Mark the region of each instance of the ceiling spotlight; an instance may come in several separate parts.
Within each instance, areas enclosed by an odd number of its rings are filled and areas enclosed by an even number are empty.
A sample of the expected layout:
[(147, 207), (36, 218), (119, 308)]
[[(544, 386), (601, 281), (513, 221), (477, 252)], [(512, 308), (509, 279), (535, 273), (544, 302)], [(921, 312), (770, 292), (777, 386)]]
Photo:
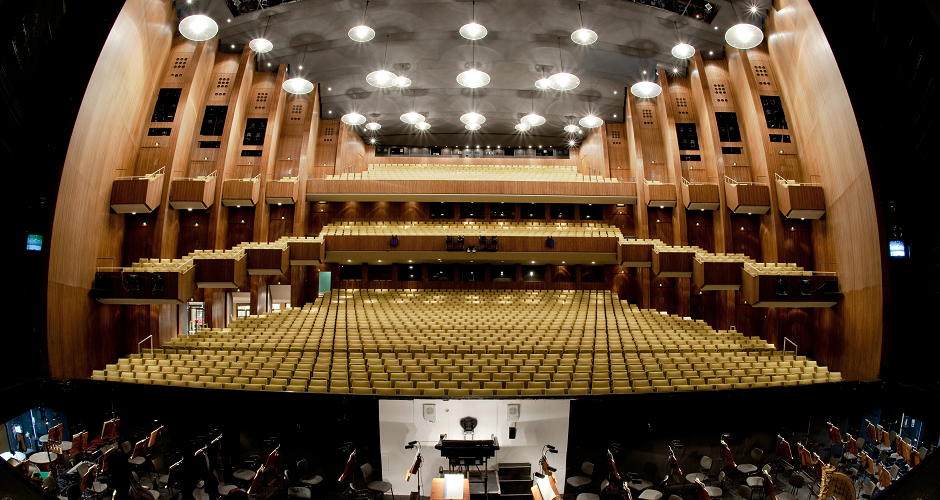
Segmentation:
[(473, 112), (464, 114), (460, 117), (460, 121), (465, 124), (469, 124), (474, 123), (481, 124), (485, 122), (486, 118), (481, 114)]
[(348, 31), (348, 35), (351, 40), (358, 42), (367, 42), (371, 40), (375, 37), (375, 31), (371, 28), (367, 26), (361, 25), (352, 28)]
[(370, 73), (366, 76), (367, 83), (378, 88), (388, 88), (396, 85), (398, 78), (394, 73), (386, 70), (378, 70)]
[(535, 83), (536, 88), (540, 89), (541, 90), (546, 90), (552, 88), (552, 83), (550, 79), (548, 78), (542, 78), (538, 80)]
[(581, 28), (575, 31), (571, 34), (571, 38), (574, 43), (581, 45), (589, 45), (594, 43), (598, 38), (597, 34), (593, 31), (584, 27), (583, 18), (580, 1), (578, 5)]
[(531, 127), (531, 126), (525, 123), (519, 123), (514, 126), (517, 131), (524, 132), (528, 131)]
[(577, 125), (571, 124), (564, 126), (564, 131), (568, 133), (574, 133), (580, 131), (580, 129)]
[(300, 95), (310, 93), (314, 88), (314, 84), (306, 79), (298, 77), (285, 80), (282, 86), (283, 90), (291, 94)]
[(486, 28), (482, 25), (477, 23), (472, 22), (462, 26), (459, 30), (459, 34), (463, 37), (470, 40), (478, 40), (484, 38), (488, 32)]
[(374, 144), (376, 143), (376, 139), (375, 138), (371, 138), (370, 141), (370, 143)]
[(575, 145), (575, 141), (574, 140), (570, 140), (572, 141), (569, 141), (569, 146), (573, 146)]
[(725, 35), (726, 42), (733, 47), (740, 49), (749, 49), (758, 46), (763, 40), (763, 33), (761, 29), (754, 25), (746, 23), (740, 23), (729, 28)]
[(579, 119), (579, 126), (586, 128), (595, 128), (600, 126), (605, 122), (601, 118), (591, 115)]
[(476, 69), (472, 69), (463, 72), (458, 75), (456, 79), (458, 83), (462, 86), (470, 88), (477, 88), (485, 86), (490, 82), (490, 76), (484, 72)]
[(635, 83), (631, 88), (631, 93), (638, 98), (652, 98), (658, 96), (662, 92), (662, 88), (656, 83), (648, 81), (643, 81)]
[(571, 90), (577, 87), (581, 83), (578, 77), (570, 73), (560, 72), (562, 73), (556, 73), (549, 77), (550, 85), (554, 90), (563, 91)]
[(750, 12), (755, 13), (757, 13), (758, 9), (757, 6), (753, 6), (751, 7), (750, 8)]
[(408, 87), (412, 85), (412, 81), (410, 78), (403, 76), (397, 76), (394, 81), (394, 86), (401, 88)]
[(216, 36), (219, 30), (217, 23), (210, 17), (203, 15), (191, 15), (180, 21), (178, 29), (183, 37), (195, 41), (203, 41), (208, 40)]
[(530, 126), (539, 126), (545, 123), (546, 119), (540, 115), (535, 113), (531, 113), (526, 115), (521, 118), (521, 122)]
[(405, 113), (400, 116), (400, 120), (405, 123), (413, 125), (425, 121), (425, 117), (421, 114), (413, 111), (411, 112)]
[(269, 52), (274, 49), (273, 43), (265, 38), (261, 37), (253, 39), (249, 42), (249, 46), (254, 52), (259, 53), (265, 53)]
[(482, 124), (478, 123), (467, 123), (465, 126), (466, 129), (470, 131), (475, 131), (480, 129)]
[(678, 59), (688, 59), (692, 57), (695, 53), (695, 49), (692, 45), (684, 43), (680, 43), (673, 47), (671, 52), (674, 57)]
[(342, 121), (348, 125), (355, 126), (361, 125), (366, 122), (366, 118), (362, 115), (354, 112), (343, 115), (341, 118)]
[(571, 36), (572, 41), (577, 44), (582, 45), (588, 45), (592, 44), (597, 41), (598, 35), (592, 30), (586, 28), (582, 28), (573, 32)]
[(419, 130), (427, 130), (432, 126), (428, 123), (423, 121), (424, 122), (417, 123), (413, 125)]
[(365, 21), (369, 3), (367, 0), (364, 11), (362, 24), (354, 27), (349, 30), (348, 33), (349, 38), (357, 42), (367, 42), (371, 40), (375, 37), (375, 31), (370, 27), (365, 25)]
[(368, 130), (373, 131), (381, 129), (381, 125), (377, 122), (370, 122), (365, 125), (365, 128)]

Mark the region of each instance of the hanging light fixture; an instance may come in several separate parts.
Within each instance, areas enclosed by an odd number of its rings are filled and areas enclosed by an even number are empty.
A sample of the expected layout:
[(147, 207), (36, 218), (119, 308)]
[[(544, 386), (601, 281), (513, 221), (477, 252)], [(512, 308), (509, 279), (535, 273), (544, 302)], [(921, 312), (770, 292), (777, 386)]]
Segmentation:
[(361, 125), (366, 122), (366, 117), (360, 114), (353, 112), (345, 114), (341, 118), (341, 120), (348, 125), (355, 126)]
[(205, 15), (197, 14), (186, 17), (179, 22), (179, 30), (181, 35), (190, 40), (197, 41), (203, 41), (208, 40), (216, 36), (219, 30), (218, 24), (211, 18)]
[[(314, 89), (314, 84), (305, 78), (298, 77), (287, 79), (282, 85), (283, 90), (291, 94), (300, 95), (306, 94), (310, 92)], [(304, 55), (303, 56), (301, 65), (298, 68), (302, 70), (308, 45), (305, 45)]]
[(521, 124), (531, 127), (539, 126), (545, 123), (546, 119), (542, 116), (536, 113), (535, 112), (534, 100), (535, 94), (533, 91), (530, 95), (532, 102), (532, 112), (524, 116), (520, 119)]
[(573, 124), (569, 124), (564, 127), (564, 131), (567, 133), (575, 133), (580, 131), (581, 130), (578, 126)]
[(411, 87), (412, 81), (410, 78), (403, 76), (397, 76), (394, 82), (394, 86), (401, 88)]
[(357, 42), (367, 42), (371, 40), (375, 37), (375, 31), (365, 24), (366, 14), (368, 9), (369, 1), (367, 0), (362, 20), (362, 24), (354, 27), (349, 30), (348, 33), (349, 38)]
[(486, 119), (484, 115), (474, 112), (468, 112), (470, 113), (463, 114), (460, 118), (461, 122), (466, 124), (475, 123), (480, 124), (485, 123)]
[(387, 35), (385, 50), (385, 55), (383, 61), (383, 69), (371, 72), (366, 77), (367, 83), (377, 88), (388, 88), (396, 85), (396, 82), (399, 77), (393, 73), (384, 69), (387, 63), (387, 52), (389, 40), (389, 35)]
[[(401, 115), (400, 120), (405, 123), (414, 125), (425, 121), (425, 117), (421, 114), (415, 111), (411, 111)], [(413, 91), (413, 104), (412, 109), (415, 109), (416, 95), (416, 91)]]
[(519, 123), (515, 125), (515, 129), (520, 132), (525, 132), (531, 129), (531, 126), (526, 123)]
[[(725, 38), (726, 42), (734, 48), (743, 49), (749, 49), (758, 46), (763, 40), (763, 31), (758, 27), (749, 23), (740, 23), (733, 26), (726, 31)], [(736, 19), (738, 18), (734, 6), (733, 2), (730, 2)]]
[(574, 43), (581, 45), (589, 45), (594, 43), (598, 38), (597, 34), (592, 30), (584, 28), (583, 17), (581, 10), (581, 4), (579, 1), (578, 5), (579, 13), (579, 17), (581, 21), (581, 28), (575, 31), (571, 34), (571, 38)]
[(413, 125), (419, 130), (424, 131), (428, 130), (431, 126), (430, 124), (425, 121)]
[[(548, 78), (551, 88), (555, 90), (562, 91), (572, 90), (580, 84), (580, 81), (578, 77), (570, 73), (564, 72), (560, 72), (552, 75)], [(560, 46), (560, 37), (558, 37), (559, 63), (559, 69), (562, 69), (562, 54)]]
[(480, 129), (482, 124), (478, 123), (467, 123), (465, 126), (466, 129), (470, 131), (475, 131)]
[(377, 123), (379, 122), (370, 122), (365, 125), (365, 128), (370, 131), (375, 131), (381, 129), (381, 124)]
[(471, 63), (472, 69), (460, 73), (456, 78), (457, 82), (462, 86), (470, 88), (479, 88), (487, 85), (490, 81), (490, 76), (486, 73), (475, 68), (475, 44), (471, 41), (471, 48), (472, 52), (471, 59)]
[(695, 49), (692, 45), (682, 42), (681, 39), (676, 22), (674, 22), (675, 29), (677, 34), (677, 39), (680, 42), (672, 48), (671, 52), (674, 57), (678, 59), (688, 59), (692, 57), (695, 53)]
[(259, 53), (265, 53), (269, 52), (274, 49), (273, 43), (266, 39), (266, 31), (269, 25), (270, 19), (273, 15), (267, 17), (265, 28), (263, 32), (262, 37), (256, 38), (249, 42), (249, 46), (254, 52)]
[[(631, 93), (638, 98), (653, 98), (657, 96), (662, 92), (662, 88), (656, 83), (651, 81), (643, 80), (634, 84), (630, 89)], [(640, 59), (642, 68), (643, 65), (643, 60), (638, 48), (637, 50), (637, 55)], [(642, 74), (646, 74), (645, 69)]]
[(579, 120), (579, 126), (587, 128), (593, 128), (600, 127), (604, 122), (604, 120), (598, 117), (591, 115), (589, 115), (584, 117)]
[(463, 37), (470, 40), (478, 40), (484, 38), (488, 32), (484, 26), (475, 22), (475, 0), (472, 4), (472, 9), (471, 22), (462, 26), (459, 30), (459, 34)]

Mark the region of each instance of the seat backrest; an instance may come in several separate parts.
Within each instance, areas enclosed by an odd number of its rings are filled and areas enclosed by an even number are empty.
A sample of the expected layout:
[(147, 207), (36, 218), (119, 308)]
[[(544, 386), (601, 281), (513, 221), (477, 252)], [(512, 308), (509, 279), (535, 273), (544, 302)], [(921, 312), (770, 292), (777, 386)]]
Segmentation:
[(584, 461), (581, 467), (581, 470), (588, 476), (592, 476), (593, 474), (594, 468), (594, 464), (590, 462)]
[(711, 457), (707, 456), (703, 456), (700, 462), (701, 469), (704, 471), (709, 471), (711, 470), (713, 461)]
[(366, 463), (367, 464), (363, 464), (360, 468), (362, 472), (364, 479), (367, 480), (372, 473), (373, 469), (370, 464)]
[(752, 449), (751, 454), (751, 458), (755, 461), (760, 461), (763, 455), (763, 450), (760, 449), (756, 447)]
[[(751, 500), (752, 496), (752, 491), (750, 487), (746, 485), (741, 485), (738, 490), (738, 496), (742, 497), (743, 500)], [(674, 496), (669, 498), (672, 500)]]

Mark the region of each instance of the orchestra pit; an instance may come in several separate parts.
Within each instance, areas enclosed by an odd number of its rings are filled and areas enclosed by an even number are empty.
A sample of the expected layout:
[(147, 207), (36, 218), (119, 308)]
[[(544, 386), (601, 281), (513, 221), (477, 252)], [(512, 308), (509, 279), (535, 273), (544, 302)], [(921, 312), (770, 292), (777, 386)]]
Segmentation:
[(878, 1), (841, 5), (813, 0), (478, 0), (128, 0), (95, 6), (43, 0), (3, 6), (8, 47), (1, 62), (5, 120), (14, 127), (2, 142), (13, 172), (17, 256), (10, 281), (23, 298), (9, 316), (0, 455), (0, 497), (13, 499), (254, 500), (703, 500), (931, 498), (937, 495), (938, 381), (929, 355), (940, 346), (927, 318), (936, 294), (936, 222), (911, 218), (929, 211), (931, 183), (899, 175), (900, 166), (928, 164), (939, 93), (937, 55), (922, 49), (940, 30), (929, 1), (892, 9)]

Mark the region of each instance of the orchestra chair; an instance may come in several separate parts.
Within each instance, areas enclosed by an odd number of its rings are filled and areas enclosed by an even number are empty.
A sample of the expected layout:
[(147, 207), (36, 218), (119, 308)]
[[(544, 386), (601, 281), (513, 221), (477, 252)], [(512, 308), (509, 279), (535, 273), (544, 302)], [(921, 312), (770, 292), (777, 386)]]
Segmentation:
[(769, 475), (771, 468), (770, 464), (766, 464), (761, 468), (762, 475), (751, 476), (746, 479), (746, 486), (750, 488), (752, 493), (756, 491), (758, 493), (762, 496), (765, 494), (764, 485), (764, 477)]
[[(312, 495), (310, 489), (304, 485), (302, 486), (293, 486), (291, 480), (291, 473), (286, 469), (283, 473), (283, 477), (288, 498), (295, 498), (310, 499)], [(302, 482), (297, 484), (303, 484)]]
[(159, 491), (153, 488), (149, 488), (141, 483), (139, 475), (134, 471), (132, 471), (131, 474), (134, 481), (144, 489), (152, 496), (154, 500), (158, 500), (160, 496)]
[(309, 463), (307, 459), (302, 459), (295, 464), (299, 475), (299, 482), (309, 487), (315, 486), (321, 483), (323, 479), (322, 476), (313, 474), (308, 474), (309, 467)]
[(370, 464), (367, 463), (359, 466), (368, 489), (373, 495), (378, 494), (378, 498), (384, 498), (384, 493), (391, 491), (392, 497), (394, 499), (394, 494), (391, 483), (380, 479), (376, 481), (370, 481), (369, 479), (374, 471)]
[(752, 500), (752, 488), (747, 485), (743, 484), (738, 487), (738, 496), (745, 500)]
[(581, 470), (584, 474), (584, 475), (569, 477), (565, 480), (567, 484), (574, 488), (582, 488), (591, 484), (592, 482), (591, 476), (593, 475), (594, 469), (594, 464), (586, 461), (581, 464)]
[[(700, 461), (700, 472), (687, 474), (686, 479), (687, 483), (694, 484), (696, 480), (707, 481), (713, 464), (713, 459), (708, 456), (703, 456)], [(685, 483), (684, 482), (683, 488), (684, 490)]]
[(600, 498), (609, 486), (609, 480), (604, 480), (601, 484), (600, 490), (600, 494), (590, 493), (580, 493), (576, 498), (576, 500), (600, 500)]
[(108, 487), (104, 484), (96, 481), (97, 471), (97, 463), (88, 468), (82, 476), (79, 485), (81, 491), (83, 496), (90, 493), (93, 498), (97, 498), (100, 493), (104, 492)]
[(750, 455), (752, 460), (755, 463), (739, 464), (736, 469), (746, 476), (751, 476), (759, 473), (759, 466), (757, 465), (763, 457), (763, 450), (755, 447), (751, 451)]

